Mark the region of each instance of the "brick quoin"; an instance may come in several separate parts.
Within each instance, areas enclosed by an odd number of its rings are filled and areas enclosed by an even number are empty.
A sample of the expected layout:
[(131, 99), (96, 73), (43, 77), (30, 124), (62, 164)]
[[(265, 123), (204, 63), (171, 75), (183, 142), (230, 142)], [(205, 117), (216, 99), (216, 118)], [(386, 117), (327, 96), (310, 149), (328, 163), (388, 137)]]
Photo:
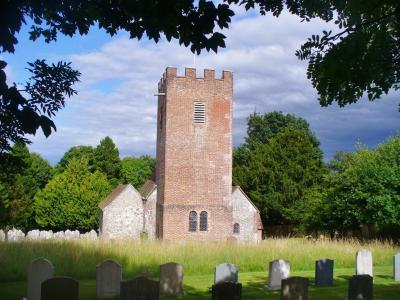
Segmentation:
[[(232, 191), (232, 114), (233, 92), (233, 72), (223, 71), (221, 79), (215, 78), (214, 70), (204, 70), (204, 77), (200, 78), (196, 77), (196, 70), (192, 68), (185, 68), (185, 76), (177, 76), (177, 69), (168, 67), (158, 85), (157, 163), (156, 175), (157, 187), (157, 223), (156, 234), (159, 239), (170, 240), (210, 240), (227, 241), (232, 235), (233, 218), (231, 197)], [(206, 111), (204, 124), (195, 123), (193, 118), (194, 104), (197, 100), (204, 103)], [(189, 232), (189, 214), (192, 210), (197, 212), (197, 227), (196, 232)], [(203, 210), (208, 213), (208, 226), (207, 231), (200, 231), (200, 214)]]

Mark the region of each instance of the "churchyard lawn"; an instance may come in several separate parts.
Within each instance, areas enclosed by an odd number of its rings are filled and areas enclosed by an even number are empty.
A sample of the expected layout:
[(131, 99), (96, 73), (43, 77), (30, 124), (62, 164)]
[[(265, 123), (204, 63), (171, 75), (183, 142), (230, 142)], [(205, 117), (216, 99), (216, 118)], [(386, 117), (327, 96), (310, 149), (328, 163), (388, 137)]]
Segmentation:
[(310, 241), (302, 239), (269, 239), (258, 245), (242, 245), (142, 242), (122, 242), (56, 241), (0, 243), (0, 299), (21, 300), (26, 293), (26, 270), (31, 260), (38, 257), (45, 257), (51, 261), (55, 268), (55, 275), (72, 276), (80, 281), (80, 299), (84, 300), (95, 299), (96, 292), (95, 273), (97, 264), (108, 258), (118, 261), (123, 266), (123, 278), (128, 279), (140, 274), (145, 274), (155, 279), (158, 278), (160, 264), (175, 261), (184, 265), (184, 287), (186, 295), (180, 299), (211, 299), (210, 288), (213, 282), (215, 266), (223, 262), (230, 262), (239, 266), (239, 280), (243, 285), (243, 299), (279, 299), (279, 291), (269, 291), (264, 289), (268, 274), (268, 262), (280, 258), (291, 261), (291, 275), (308, 277), (313, 284), (315, 260), (326, 257), (335, 260), (334, 276), (334, 287), (318, 288), (311, 285), (309, 289), (309, 299), (342, 300), (346, 298), (349, 277), (355, 273), (355, 256), (357, 251), (363, 248), (371, 249), (373, 255), (374, 275), (374, 299), (395, 300), (400, 293), (400, 282), (393, 281), (393, 255), (400, 252), (400, 247), (387, 243), (374, 242), (366, 244), (362, 244), (356, 241)]

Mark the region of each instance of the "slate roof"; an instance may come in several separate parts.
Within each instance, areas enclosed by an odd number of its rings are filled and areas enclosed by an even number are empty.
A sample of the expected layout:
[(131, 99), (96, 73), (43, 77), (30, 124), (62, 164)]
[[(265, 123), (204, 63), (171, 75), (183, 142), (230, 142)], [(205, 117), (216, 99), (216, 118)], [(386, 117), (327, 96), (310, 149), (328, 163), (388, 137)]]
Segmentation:
[(156, 188), (157, 187), (156, 183), (152, 180), (147, 180), (141, 188), (140, 188), (139, 192), (142, 196), (143, 198), (148, 199), (148, 198), (151, 194)]
[(98, 206), (99, 206), (100, 209), (104, 209), (106, 207), (117, 197), (131, 184), (126, 184), (124, 185), (119, 185), (105, 198), (100, 202)]

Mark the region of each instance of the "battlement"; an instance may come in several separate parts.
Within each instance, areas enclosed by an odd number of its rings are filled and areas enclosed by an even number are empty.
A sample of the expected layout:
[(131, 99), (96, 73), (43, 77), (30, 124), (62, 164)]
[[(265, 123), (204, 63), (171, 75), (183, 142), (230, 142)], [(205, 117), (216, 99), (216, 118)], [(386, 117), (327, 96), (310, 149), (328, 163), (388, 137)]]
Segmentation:
[(165, 72), (160, 80), (158, 85), (159, 91), (163, 91), (164, 84), (167, 78), (186, 78), (190, 79), (209, 80), (232, 80), (233, 74), (231, 71), (222, 71), (222, 74), (220, 78), (216, 78), (215, 75), (215, 70), (211, 69), (204, 69), (203, 77), (197, 77), (196, 72), (196, 68), (185, 68), (185, 75), (183, 76), (178, 76), (178, 69), (175, 67), (167, 67)]

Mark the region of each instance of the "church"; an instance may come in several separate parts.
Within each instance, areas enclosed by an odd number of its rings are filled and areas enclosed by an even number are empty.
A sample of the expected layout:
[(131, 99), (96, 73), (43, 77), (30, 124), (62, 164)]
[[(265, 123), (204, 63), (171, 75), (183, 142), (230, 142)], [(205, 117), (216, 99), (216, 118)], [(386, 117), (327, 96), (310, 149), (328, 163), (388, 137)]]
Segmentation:
[(99, 204), (100, 212), (100, 236), (106, 239), (129, 238), (138, 239), (143, 235), (149, 239), (174, 240), (259, 242), (262, 238), (263, 228), (259, 211), (239, 186), (232, 186), (232, 127), (233, 93), (233, 73), (224, 70), (221, 78), (215, 78), (214, 70), (204, 70), (204, 77), (197, 77), (195, 68), (185, 68), (185, 76), (178, 76), (176, 68), (168, 67), (158, 85), (158, 94), (156, 169), (154, 178), (150, 179), (138, 190), (130, 184), (120, 185)]

